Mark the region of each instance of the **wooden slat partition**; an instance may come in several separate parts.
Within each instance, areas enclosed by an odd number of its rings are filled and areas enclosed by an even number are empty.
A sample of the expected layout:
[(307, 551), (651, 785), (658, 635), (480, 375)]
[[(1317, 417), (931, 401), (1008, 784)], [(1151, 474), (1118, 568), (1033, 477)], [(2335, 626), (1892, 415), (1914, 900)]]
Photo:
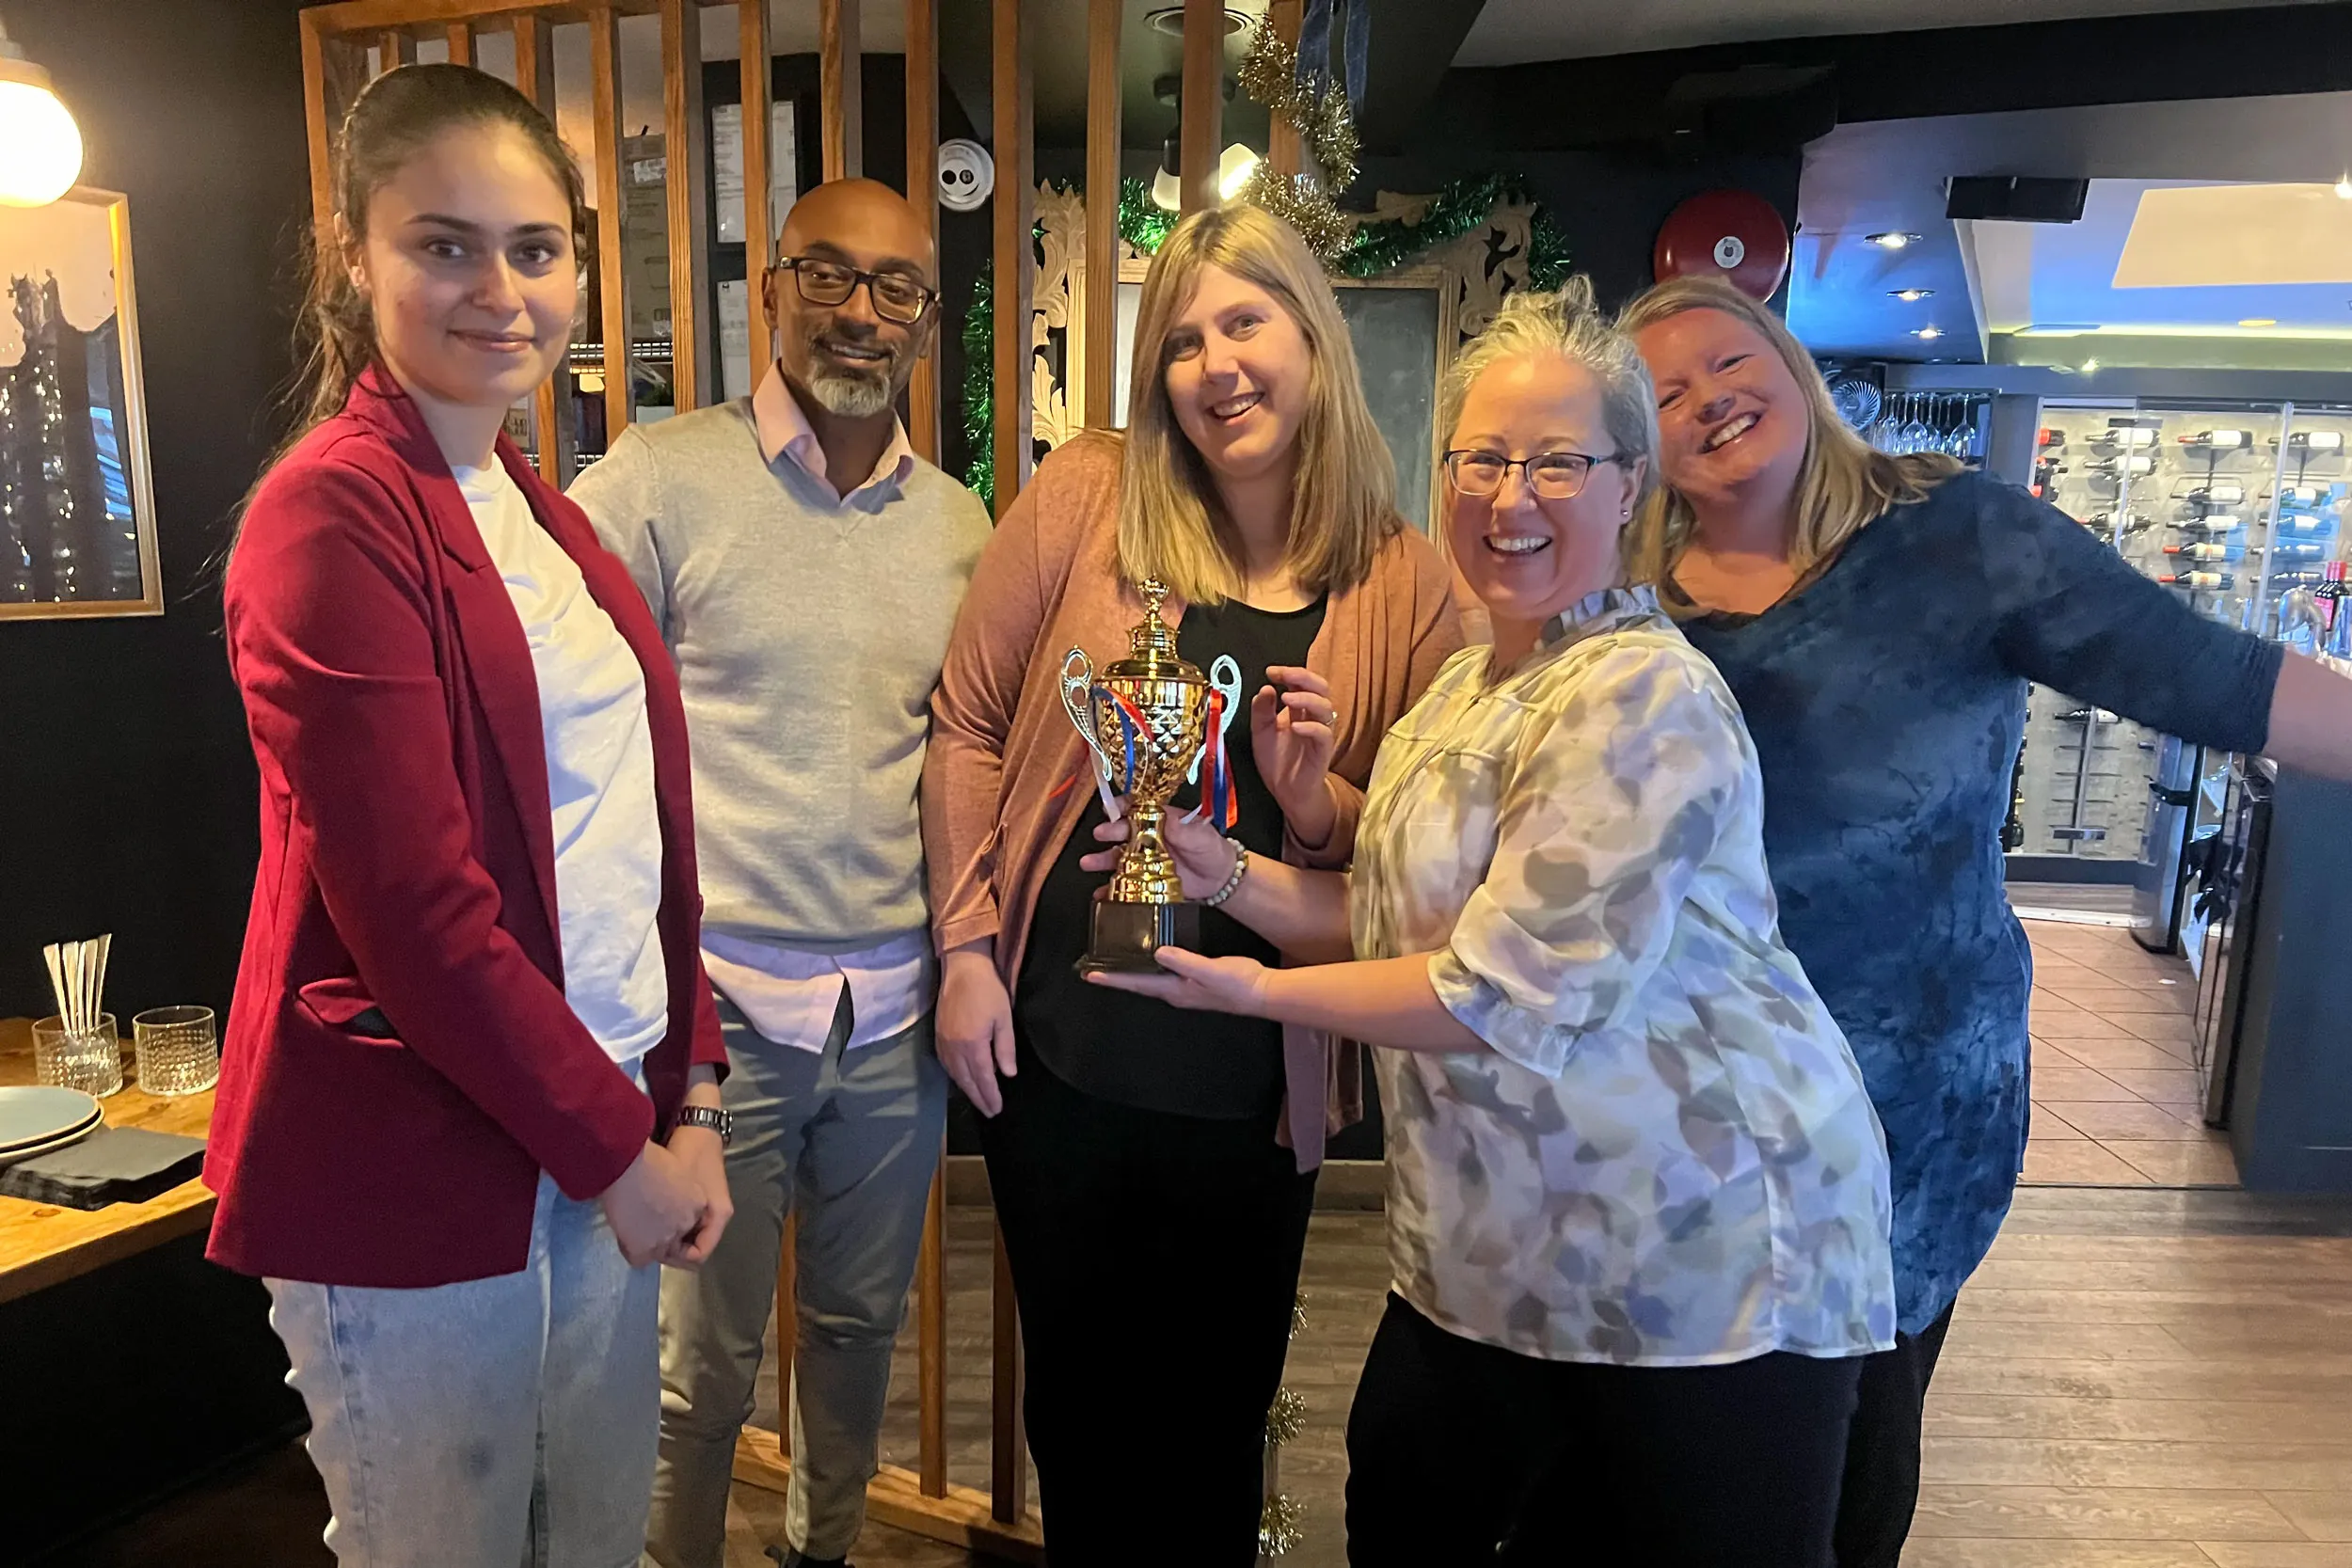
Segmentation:
[(586, 12), (591, 46), (592, 133), (596, 162), (596, 198), (606, 417), (605, 447), (608, 451), (630, 422), (632, 411), (629, 345), (630, 323), (627, 287), (619, 106), (618, 11), (609, 0), (596, 0)]
[(797, 1354), (797, 1213), (787, 1214), (779, 1254), (775, 1303), (778, 1354), (778, 1432), (776, 1437), (778, 1452), (789, 1457), (793, 1379)]
[(948, 1496), (946, 1411), (946, 1404), (944, 1139), (941, 1169), (935, 1169), (926, 1203), (925, 1227), (919, 1252), (916, 1286), (918, 1366), (918, 1489), (924, 1497), (936, 1498)]
[[(1023, 0), (992, 0), (992, 79), (994, 179), (993, 198), (993, 498), (995, 515), (1001, 520), (1026, 482), (1032, 459), (1033, 135), (1031, 67)], [(1010, 1267), (1000, 1232), (997, 1237), (992, 1298), (993, 1317), (991, 1515), (999, 1525), (1017, 1525), (1026, 1513), (1027, 1474), (1021, 1418), (1022, 1357)]]
[(663, 71), (665, 180), (672, 338), (672, 371), (675, 411), (684, 414), (712, 401), (711, 336), (706, 304), (708, 284), (707, 203), (703, 198), (707, 143), (701, 45), (702, 7), (698, 0), (661, 0), (660, 20)]
[(1031, 323), (1034, 288), (1032, 75), (1023, 0), (992, 0), (994, 191), (993, 198), (993, 446), (995, 515), (1000, 520), (1026, 481), (1032, 465)]
[(460, 21), (448, 24), (446, 30), (447, 59), (450, 63), (466, 66), (474, 64), (473, 31), (470, 24)]
[[(1279, 116), (1274, 116), (1269, 137), (1268, 164), (1275, 174), (1285, 177), (1293, 176), (1304, 170), (1303, 143), (1298, 132)], [(1295, 47), (1298, 40), (1301, 23), (1302, 0), (1269, 0), (1268, 16), (1277, 38)]]
[(1216, 204), (1218, 164), (1222, 150), (1223, 65), (1226, 26), (1223, 0), (1184, 0), (1181, 107), (1180, 177), (1182, 188), (1181, 210), (1185, 215)]
[[(561, 368), (534, 391), (533, 411), (539, 473), (549, 484), (561, 486), (569, 480), (566, 460), (569, 404), (566, 372)], [(552, 117), (555, 103), (553, 50), (549, 25), (535, 14), (524, 13), (514, 17), (516, 87), (524, 96)]]
[(416, 63), (416, 41), (412, 35), (401, 29), (389, 28), (381, 33), (377, 40), (378, 67), (379, 73), (390, 71), (398, 66)]
[[(937, 166), (938, 116), (938, 0), (906, 0), (905, 32), (907, 193), (917, 213), (923, 215), (935, 246), (938, 235)], [(935, 465), (941, 458), (941, 337), (954, 329), (944, 300), (934, 308), (932, 350), (916, 363), (908, 388), (910, 443), (917, 454)], [(926, 1448), (923, 1473), (927, 1495), (941, 1495), (931, 1491), (932, 1465)], [(944, 1411), (938, 1476), (945, 1486)], [(934, 1232), (926, 1235), (927, 1256), (939, 1240)], [(939, 1313), (944, 1332), (944, 1281)], [(934, 1198), (942, 1192), (935, 1179)]]
[(1121, 78), (1120, 65), (1123, 0), (1089, 0), (1088, 32), (1087, 205), (1082, 273), (1083, 342), (1080, 346), (1084, 396), (1083, 421), (1089, 428), (1108, 428), (1115, 422), (1119, 198), (1123, 131)]
[(749, 387), (729, 389), (731, 396), (751, 392), (768, 372), (772, 346), (773, 323), (769, 318), (763, 287), (764, 274), (774, 259), (775, 221), (770, 211), (772, 69), (767, 0), (742, 0), (739, 7), (740, 56), (740, 127), (748, 306)]
[(823, 181), (860, 177), (863, 173), (862, 39), (859, 0), (818, 0), (819, 40), (821, 169)]

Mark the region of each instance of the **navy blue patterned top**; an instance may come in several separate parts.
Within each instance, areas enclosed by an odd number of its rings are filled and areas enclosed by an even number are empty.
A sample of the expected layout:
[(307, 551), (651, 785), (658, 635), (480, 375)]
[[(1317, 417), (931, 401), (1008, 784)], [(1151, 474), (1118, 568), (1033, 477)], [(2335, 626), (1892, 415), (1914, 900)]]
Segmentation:
[(2027, 1119), (2029, 947), (2006, 900), (2000, 832), (2007, 817), (2029, 680), (2111, 709), (2160, 730), (2228, 751), (2260, 752), (2282, 650), (2194, 614), (2176, 594), (2142, 577), (2078, 523), (2018, 489), (1973, 473), (1948, 479), (1920, 503), (1895, 507), (1853, 536), (1829, 569), (1761, 615), (1700, 614), (1683, 624), (1690, 641), (1715, 662), (1740, 703), (1759, 754), (1766, 796), (1765, 840), (1786, 939), (1849, 1037), (1885, 1130), (1892, 1167), (1894, 1254), (1900, 1327), (1916, 1333), (1941, 1314), (1987, 1251), (2006, 1213), (2022, 1160)]

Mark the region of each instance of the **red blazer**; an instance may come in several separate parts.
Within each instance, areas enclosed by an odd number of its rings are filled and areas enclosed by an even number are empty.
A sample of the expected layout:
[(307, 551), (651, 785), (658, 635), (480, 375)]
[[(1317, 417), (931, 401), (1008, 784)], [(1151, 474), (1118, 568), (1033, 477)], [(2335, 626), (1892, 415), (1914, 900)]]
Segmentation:
[(204, 1172), (219, 1198), (208, 1256), (246, 1274), (358, 1286), (424, 1287), (513, 1272), (526, 1263), (539, 1171), (579, 1200), (601, 1194), (679, 1109), (690, 1064), (725, 1065), (718, 1021), (701, 959), (685, 716), (674, 668), (639, 590), (576, 506), (544, 483), (503, 437), (497, 453), (643, 664), (663, 849), (659, 927), (669, 980), (669, 1034), (644, 1062), (650, 1103), (581, 1025), (564, 996), (549, 798), (536, 678), (524, 631), (458, 487), (413, 403), (380, 367), (364, 375), (341, 413), (310, 433), (269, 474), (250, 505), (226, 580), (226, 637), (261, 774), (262, 849)]

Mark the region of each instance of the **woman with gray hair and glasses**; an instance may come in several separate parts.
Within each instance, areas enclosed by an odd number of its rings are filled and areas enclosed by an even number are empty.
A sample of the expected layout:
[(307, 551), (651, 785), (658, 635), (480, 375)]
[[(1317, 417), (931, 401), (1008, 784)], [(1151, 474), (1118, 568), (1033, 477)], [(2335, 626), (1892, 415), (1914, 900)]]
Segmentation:
[(1188, 894), (1222, 907), (1309, 968), (1160, 949), (1165, 974), (1096, 977), (1177, 1004), (1295, 1022), (1374, 1044), (1386, 1108), (1391, 1294), (1350, 1415), (1348, 1522), (1352, 1564), (1447, 1564), (1557, 1560), (1556, 1542), (1635, 1544), (1645, 1565), (1826, 1566), (1861, 1356), (1892, 1344), (1895, 1318), (1884, 1142), (1846, 1041), (1782, 940), (1764, 855), (1758, 763), (1731, 693), (1625, 568), (1622, 538), (1653, 483), (1657, 425), (1648, 373), (1577, 278), (1557, 294), (1515, 297), (1455, 364), (1445, 406), (1452, 553), (1491, 617), (1494, 642), (1455, 654), (1380, 748), (1348, 873), (1307, 870), (1243, 851), (1199, 821), (1169, 827)]

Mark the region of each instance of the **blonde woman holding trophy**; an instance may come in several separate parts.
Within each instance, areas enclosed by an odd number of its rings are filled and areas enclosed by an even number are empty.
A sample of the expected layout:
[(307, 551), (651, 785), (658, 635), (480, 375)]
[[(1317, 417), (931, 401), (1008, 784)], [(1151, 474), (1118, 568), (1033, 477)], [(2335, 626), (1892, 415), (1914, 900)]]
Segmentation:
[[(1242, 1568), (1257, 1556), (1263, 1421), (1280, 1373), (1314, 1180), (1326, 1136), (1359, 1111), (1357, 1053), (1317, 1031), (1189, 1012), (1087, 985), (1077, 971), (1096, 942), (1099, 875), (1080, 866), (1116, 798), (1065, 705), (1061, 672), (1149, 653), (1216, 693), (1189, 715), (1200, 765), (1175, 785), (1169, 816), (1204, 810), (1257, 852), (1306, 868), (1344, 865), (1379, 739), (1462, 641), (1445, 565), (1394, 511), (1392, 465), (1364, 402), (1345, 325), (1321, 271), (1295, 231), (1259, 209), (1237, 204), (1186, 218), (1154, 258), (1139, 301), (1129, 430), (1081, 436), (1046, 459), (983, 553), (946, 657), (923, 784), (923, 820), (942, 979), (937, 1025), (942, 1064), (983, 1117), (983, 1146), (1013, 1272), (1027, 1351), (1026, 1424), (1057, 1568), (1158, 1560)], [(1189, 1503), (1139, 1544), (1125, 1493), (1150, 1476), (1183, 1477)], [(1210, 909), (1199, 911), (1199, 950), (1279, 964), (1280, 951)]]

